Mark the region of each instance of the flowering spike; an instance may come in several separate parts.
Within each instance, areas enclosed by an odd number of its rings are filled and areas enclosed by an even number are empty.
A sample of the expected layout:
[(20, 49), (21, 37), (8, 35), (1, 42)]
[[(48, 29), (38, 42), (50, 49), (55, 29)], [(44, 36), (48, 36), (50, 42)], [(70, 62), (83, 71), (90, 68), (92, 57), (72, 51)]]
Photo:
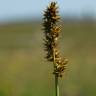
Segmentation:
[(57, 47), (58, 44), (57, 43), (59, 35), (61, 28), (62, 27), (58, 26), (58, 23), (60, 19), (60, 15), (59, 17), (57, 8), (59, 7), (56, 6), (56, 2), (51, 2), (51, 3), (44, 12), (43, 25), (44, 28), (43, 28), (45, 36), (44, 41), (45, 51), (47, 52), (46, 57), (45, 57), (48, 61), (53, 62), (54, 66), (54, 71), (53, 73), (59, 77), (62, 77), (62, 74), (65, 70), (65, 65), (67, 64), (68, 60), (66, 59), (62, 59), (58, 50)]

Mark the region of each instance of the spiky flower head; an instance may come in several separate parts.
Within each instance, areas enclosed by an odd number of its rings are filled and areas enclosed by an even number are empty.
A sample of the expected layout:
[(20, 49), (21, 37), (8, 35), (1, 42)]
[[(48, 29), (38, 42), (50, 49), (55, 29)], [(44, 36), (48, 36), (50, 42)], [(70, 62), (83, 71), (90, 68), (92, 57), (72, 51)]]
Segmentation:
[(56, 4), (56, 2), (51, 2), (50, 4), (44, 12), (44, 16), (43, 21), (44, 21), (43, 24), (43, 28), (45, 36), (44, 41), (44, 45), (46, 53), (46, 59), (49, 61), (53, 62), (54, 66), (54, 71), (53, 73), (59, 77), (62, 77), (62, 73), (63, 73), (65, 69), (65, 65), (67, 64), (68, 60), (66, 59), (62, 59), (60, 55), (59, 50), (57, 48), (58, 43), (57, 43), (59, 35), (61, 29), (59, 25), (58, 27), (58, 23), (60, 19), (60, 16), (58, 14), (58, 10), (57, 10), (58, 8)]

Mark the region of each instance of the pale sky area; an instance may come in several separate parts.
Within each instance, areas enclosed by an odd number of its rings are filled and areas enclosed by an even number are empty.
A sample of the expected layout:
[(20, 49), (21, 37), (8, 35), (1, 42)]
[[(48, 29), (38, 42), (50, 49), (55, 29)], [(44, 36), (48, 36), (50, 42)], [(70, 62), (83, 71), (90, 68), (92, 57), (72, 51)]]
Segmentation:
[(68, 14), (70, 15), (74, 15), (78, 16), (85, 12), (90, 12), (95, 14), (96, 17), (96, 0), (0, 0), (0, 19), (1, 23), (3, 21), (14, 19), (25, 18), (30, 18), (34, 19), (35, 17), (39, 17), (39, 19), (42, 15), (43, 11), (46, 7), (50, 1), (57, 1), (59, 6), (59, 11), (62, 16), (62, 14), (64, 15)]

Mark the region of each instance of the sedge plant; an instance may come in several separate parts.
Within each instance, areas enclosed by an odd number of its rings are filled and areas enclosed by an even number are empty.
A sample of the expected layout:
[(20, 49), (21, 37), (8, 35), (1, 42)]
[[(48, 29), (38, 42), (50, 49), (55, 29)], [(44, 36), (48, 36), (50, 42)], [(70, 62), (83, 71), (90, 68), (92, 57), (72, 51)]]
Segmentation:
[(46, 57), (45, 57), (48, 61), (53, 63), (53, 67), (54, 67), (53, 73), (55, 77), (55, 92), (56, 96), (59, 96), (59, 87), (58, 80), (61, 76), (62, 77), (63, 74), (65, 70), (65, 67), (68, 61), (68, 59), (64, 58), (62, 58), (58, 49), (58, 40), (61, 29), (61, 28), (58, 23), (60, 19), (60, 16), (58, 14), (58, 10), (57, 3), (55, 2), (51, 2), (44, 12), (43, 22), (44, 38), (44, 49), (46, 52)]

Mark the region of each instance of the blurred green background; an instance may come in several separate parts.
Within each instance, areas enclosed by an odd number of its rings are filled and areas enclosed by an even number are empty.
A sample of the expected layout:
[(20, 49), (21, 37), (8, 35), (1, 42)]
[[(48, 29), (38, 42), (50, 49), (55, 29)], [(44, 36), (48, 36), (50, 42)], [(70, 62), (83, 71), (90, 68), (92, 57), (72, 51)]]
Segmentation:
[[(54, 87), (55, 87), (54, 76), (52, 73), (53, 71), (53, 64), (45, 60), (45, 54), (43, 42), (44, 34), (43, 35), (42, 25), (43, 11), (51, 0), (1, 0), (0, 5), (0, 96), (55, 96)], [(65, 57), (69, 59), (69, 63), (67, 65), (63, 78), (60, 78), (59, 82), (60, 86), (60, 96), (96, 96), (96, 1), (94, 0), (57, 0), (58, 2), (59, 7), (59, 11), (61, 18), (60, 24), (62, 25), (62, 29), (60, 34), (59, 43), (59, 48), (63, 57)]]
[[(52, 74), (53, 66), (50, 62), (46, 62), (45, 58), (44, 60), (45, 53), (43, 50), (43, 41), (44, 35), (42, 30), (42, 24), (41, 26), (42, 21), (28, 21), (24, 22), (20, 22), (4, 24), (0, 26), (0, 96), (45, 96), (43, 95), (50, 96), (54, 96), (54, 75)], [(62, 21), (62, 30), (59, 41), (60, 42), (59, 46), (61, 51), (61, 54), (69, 59), (69, 62), (66, 69), (64, 76), (60, 80), (60, 92), (61, 96), (96, 96), (96, 22), (83, 20), (82, 21), (72, 20), (71, 21), (65, 20), (66, 21)]]

